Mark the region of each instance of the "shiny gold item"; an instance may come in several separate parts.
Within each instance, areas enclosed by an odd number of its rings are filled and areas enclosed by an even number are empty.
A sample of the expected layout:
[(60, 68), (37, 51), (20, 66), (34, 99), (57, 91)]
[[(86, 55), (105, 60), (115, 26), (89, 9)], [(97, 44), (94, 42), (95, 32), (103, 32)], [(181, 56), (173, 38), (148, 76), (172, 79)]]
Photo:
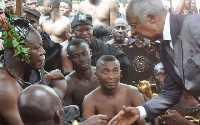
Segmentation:
[(76, 119), (75, 121), (73, 121), (72, 125), (79, 125), (79, 124)]
[(153, 98), (153, 96), (150, 83), (148, 81), (144, 80), (140, 81), (139, 80), (138, 89), (141, 93), (146, 94), (146, 96), (147, 96), (149, 100)]
[(200, 121), (200, 119), (197, 119), (191, 116), (185, 116), (185, 120), (186, 119), (193, 123), (198, 124)]

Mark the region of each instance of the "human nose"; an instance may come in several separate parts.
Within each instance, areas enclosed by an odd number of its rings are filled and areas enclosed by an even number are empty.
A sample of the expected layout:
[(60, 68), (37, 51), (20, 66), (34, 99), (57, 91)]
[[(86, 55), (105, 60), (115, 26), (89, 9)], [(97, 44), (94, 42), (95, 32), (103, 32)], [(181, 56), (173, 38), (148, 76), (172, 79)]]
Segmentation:
[(41, 45), (41, 49), (40, 52), (41, 50), (41, 55), (45, 55), (46, 53), (46, 52), (42, 46)]
[(123, 32), (123, 30), (120, 26), (119, 31), (119, 32)]
[(108, 75), (108, 79), (114, 79), (115, 78), (115, 74), (113, 72), (109, 72)]
[(85, 57), (81, 55), (79, 57), (79, 61), (81, 62), (85, 60)]

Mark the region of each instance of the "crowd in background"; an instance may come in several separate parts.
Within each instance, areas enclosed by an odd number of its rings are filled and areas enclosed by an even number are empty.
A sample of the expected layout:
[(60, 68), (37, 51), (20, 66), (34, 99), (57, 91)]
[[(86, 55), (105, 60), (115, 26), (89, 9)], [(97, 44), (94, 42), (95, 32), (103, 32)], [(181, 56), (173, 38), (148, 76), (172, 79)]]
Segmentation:
[[(71, 0), (22, 0), (22, 8), (23, 10), (22, 17), (26, 17), (30, 23), (39, 33), (43, 42), (42, 46), (45, 51), (42, 55), (45, 55), (45, 64), (42, 68), (45, 80), (51, 88), (38, 86), (26, 89), (20, 96), (18, 100), (23, 100), (23, 94), (30, 96), (33, 100), (37, 101), (36, 94), (34, 96), (34, 91), (40, 91), (49, 94), (41, 96), (41, 101), (43, 96), (51, 95), (49, 97), (54, 99), (49, 99), (51, 103), (57, 103), (53, 100), (62, 100), (64, 105), (77, 105), (79, 108), (72, 106), (65, 112), (70, 116), (70, 112), (74, 118), (65, 115), (65, 124), (69, 124), (77, 120), (80, 124), (87, 125), (107, 124), (107, 121), (111, 120), (120, 110), (122, 103), (127, 106), (138, 106), (151, 99), (162, 91), (165, 77), (164, 74), (164, 67), (160, 60), (160, 40), (153, 41), (144, 37), (138, 35), (134, 30), (135, 27), (131, 24), (128, 24), (126, 10), (130, 0), (87, 0), (79, 2)], [(174, 124), (178, 124), (180, 120), (186, 120), (193, 124), (199, 124), (200, 114), (199, 102), (197, 101), (185, 90), (182, 94), (180, 101), (167, 112), (166, 116), (158, 117), (154, 120), (150, 122), (145, 120), (138, 120), (137, 124), (147, 124), (166, 125), (171, 123), (174, 119)], [(168, 12), (177, 15), (191, 15), (200, 13), (200, 0), (162, 0), (164, 6)], [(111, 95), (114, 93), (109, 93), (109, 85), (112, 86), (112, 82), (105, 84), (105, 79), (112, 79), (106, 73), (108, 69), (115, 73), (116, 80), (121, 87), (116, 94), (119, 98), (107, 98), (104, 94)], [(0, 0), (0, 13), (9, 12), (12, 18), (16, 17), (16, 0)], [(26, 115), (22, 105), (23, 101), (19, 102), (19, 108), (23, 122), (28, 122)], [(0, 50), (2, 55), (4, 50), (3, 41), (3, 32), (0, 28)], [(111, 100), (120, 104), (111, 104), (102, 101)], [(55, 84), (61, 79), (65, 79), (58, 85)], [(33, 106), (26, 99), (27, 105)], [(44, 103), (44, 109), (49, 104)], [(175, 113), (173, 116), (167, 116), (171, 113)], [(61, 108), (60, 104), (54, 104)], [(56, 91), (52, 92), (51, 87)], [(81, 111), (77, 113), (77, 108)], [(0, 109), (0, 117), (2, 115)], [(7, 120), (7, 116), (3, 120)], [(61, 109), (55, 109), (56, 111)], [(105, 111), (109, 109), (111, 111)], [(10, 123), (8, 121), (4, 123)], [(100, 100), (95, 100), (97, 98)], [(1, 117), (0, 118), (1, 125)]]

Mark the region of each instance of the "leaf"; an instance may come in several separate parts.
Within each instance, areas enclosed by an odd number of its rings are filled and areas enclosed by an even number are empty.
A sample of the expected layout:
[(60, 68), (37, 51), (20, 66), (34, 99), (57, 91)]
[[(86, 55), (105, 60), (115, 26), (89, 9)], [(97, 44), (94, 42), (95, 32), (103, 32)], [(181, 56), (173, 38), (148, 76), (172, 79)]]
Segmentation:
[(14, 39), (12, 42), (14, 48), (16, 48), (20, 43), (16, 41), (18, 40)]

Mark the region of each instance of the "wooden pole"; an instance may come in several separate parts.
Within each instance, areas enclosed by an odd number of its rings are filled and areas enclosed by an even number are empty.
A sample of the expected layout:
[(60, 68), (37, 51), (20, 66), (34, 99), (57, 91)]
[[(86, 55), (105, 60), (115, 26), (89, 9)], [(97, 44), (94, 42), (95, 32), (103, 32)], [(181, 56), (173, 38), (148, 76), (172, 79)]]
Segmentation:
[(16, 11), (17, 17), (22, 17), (23, 9), (22, 4), (22, 0), (16, 0)]

